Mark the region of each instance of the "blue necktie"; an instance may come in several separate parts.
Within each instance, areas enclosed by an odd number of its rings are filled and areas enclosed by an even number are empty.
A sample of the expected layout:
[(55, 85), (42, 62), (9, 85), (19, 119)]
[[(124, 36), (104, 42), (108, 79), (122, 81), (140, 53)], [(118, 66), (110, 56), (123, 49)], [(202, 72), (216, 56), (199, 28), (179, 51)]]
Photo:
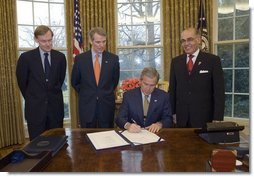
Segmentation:
[(46, 82), (48, 82), (50, 70), (50, 66), (48, 58), (48, 53), (44, 53), (45, 58), (44, 59), (44, 66), (45, 72)]

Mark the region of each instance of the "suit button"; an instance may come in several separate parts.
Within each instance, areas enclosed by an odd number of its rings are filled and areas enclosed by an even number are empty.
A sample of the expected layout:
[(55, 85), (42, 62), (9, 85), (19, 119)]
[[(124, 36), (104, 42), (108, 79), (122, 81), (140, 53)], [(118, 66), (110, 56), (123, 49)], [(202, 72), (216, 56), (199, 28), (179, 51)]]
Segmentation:
[(99, 100), (99, 97), (96, 97), (96, 100)]
[(189, 90), (188, 94), (191, 95), (191, 92)]

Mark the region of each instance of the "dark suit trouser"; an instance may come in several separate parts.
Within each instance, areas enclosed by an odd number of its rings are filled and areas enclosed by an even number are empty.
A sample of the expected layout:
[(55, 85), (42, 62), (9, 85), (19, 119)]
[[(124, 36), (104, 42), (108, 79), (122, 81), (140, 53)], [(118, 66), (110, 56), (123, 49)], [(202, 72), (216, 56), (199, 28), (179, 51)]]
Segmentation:
[(45, 122), (39, 125), (35, 125), (28, 122), (27, 125), (28, 123), (28, 129), (30, 142), (32, 140), (41, 134), (45, 131), (53, 128), (63, 128), (63, 121), (59, 121), (61, 122), (55, 120), (54, 117), (47, 116)]
[(113, 128), (113, 120), (111, 121), (105, 120), (105, 118), (103, 114), (100, 110), (99, 103), (97, 102), (96, 104), (95, 115), (92, 121), (93, 122), (88, 122), (84, 124), (86, 125), (81, 127), (88, 128)]

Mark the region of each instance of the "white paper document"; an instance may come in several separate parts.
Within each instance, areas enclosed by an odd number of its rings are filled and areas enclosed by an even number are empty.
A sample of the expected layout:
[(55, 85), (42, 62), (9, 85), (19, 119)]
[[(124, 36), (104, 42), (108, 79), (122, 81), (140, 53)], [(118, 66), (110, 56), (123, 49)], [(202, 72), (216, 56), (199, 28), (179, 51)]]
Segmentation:
[(104, 149), (121, 146), (130, 145), (130, 143), (129, 143), (122, 138), (115, 130), (110, 130), (112, 131), (107, 131), (91, 133), (87, 133), (87, 135), (90, 140), (94, 146), (96, 150)]
[(125, 137), (131, 142), (135, 145), (138, 145), (151, 143), (163, 141), (164, 141), (166, 140), (162, 139), (157, 135), (153, 133), (148, 131), (149, 130), (142, 129), (141, 132), (137, 133), (131, 133), (126, 130), (121, 133), (124, 137)]

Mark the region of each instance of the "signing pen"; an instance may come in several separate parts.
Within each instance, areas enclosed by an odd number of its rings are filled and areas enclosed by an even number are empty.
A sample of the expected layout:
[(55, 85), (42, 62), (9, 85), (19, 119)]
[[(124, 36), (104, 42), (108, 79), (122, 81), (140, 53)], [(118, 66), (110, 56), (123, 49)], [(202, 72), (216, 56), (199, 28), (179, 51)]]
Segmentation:
[(133, 119), (131, 119), (134, 124), (137, 124), (135, 120)]

